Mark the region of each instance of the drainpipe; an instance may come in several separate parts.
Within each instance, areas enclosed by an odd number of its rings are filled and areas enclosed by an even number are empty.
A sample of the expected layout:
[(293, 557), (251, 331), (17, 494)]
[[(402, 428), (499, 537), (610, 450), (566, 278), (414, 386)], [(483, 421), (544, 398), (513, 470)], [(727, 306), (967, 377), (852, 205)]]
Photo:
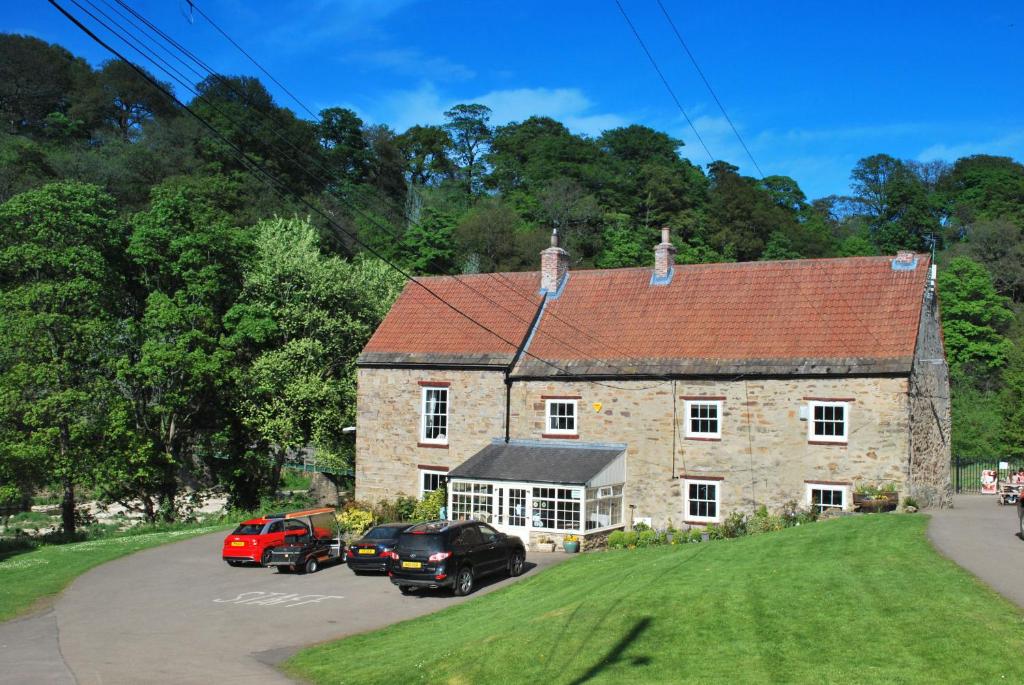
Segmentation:
[(545, 291), (528, 329), (509, 364), (505, 369), (506, 400), (505, 417), (505, 433), (504, 440), (506, 444), (510, 441), (511, 393), (513, 381), (511, 377), (511, 373), (520, 360), (531, 340), (537, 328), (547, 300), (548, 295)]

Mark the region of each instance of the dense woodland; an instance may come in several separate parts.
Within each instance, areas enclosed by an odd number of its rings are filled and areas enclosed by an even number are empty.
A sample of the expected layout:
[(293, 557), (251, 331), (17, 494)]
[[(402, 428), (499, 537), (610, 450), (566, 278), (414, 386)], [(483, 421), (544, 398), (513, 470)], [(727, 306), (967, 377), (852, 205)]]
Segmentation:
[(322, 462), (341, 467), (352, 464), (353, 440), (340, 429), (354, 423), (354, 358), (403, 285), (405, 275), (535, 269), (552, 227), (557, 227), (577, 269), (649, 265), (660, 226), (671, 226), (681, 263), (890, 254), (902, 248), (937, 254), (946, 343), (954, 380), (954, 453), (977, 459), (1024, 455), (1024, 340), (1020, 316), (1024, 291), (1024, 166), (1012, 159), (981, 155), (924, 164), (879, 154), (864, 158), (851, 170), (850, 195), (809, 200), (789, 176), (750, 178), (722, 160), (701, 168), (679, 156), (685, 142), (642, 125), (626, 126), (587, 138), (546, 117), (492, 126), (488, 108), (471, 102), (448, 110), (444, 125), (421, 125), (402, 132), (364, 122), (351, 110), (332, 107), (305, 119), (275, 101), (257, 77), (209, 76), (187, 103), (203, 124), (120, 61), (94, 68), (62, 48), (30, 37), (0, 34), (0, 500), (10, 505), (43, 488), (64, 494), (64, 529), (73, 531), (76, 489), (110, 502), (135, 502), (150, 520), (180, 518), (190, 507), (189, 493), (214, 484), (225, 489), (236, 506), (252, 507), (276, 489), (287, 453), (312, 445)]

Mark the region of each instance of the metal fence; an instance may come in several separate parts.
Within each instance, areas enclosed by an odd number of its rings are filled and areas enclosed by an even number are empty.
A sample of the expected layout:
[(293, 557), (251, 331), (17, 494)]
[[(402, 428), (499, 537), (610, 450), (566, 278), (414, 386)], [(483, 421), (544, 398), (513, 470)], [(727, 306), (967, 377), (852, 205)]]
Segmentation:
[[(993, 470), (997, 471), (1001, 480), (1009, 478), (1012, 473), (1016, 473), (1019, 469), (1024, 468), (1024, 459), (1014, 460), (1010, 459), (981, 461), (969, 460), (959, 457), (954, 457), (951, 466), (951, 475), (954, 489), (956, 493), (981, 494), (982, 471)], [(999, 469), (1000, 463), (1006, 463), (1009, 469)]]

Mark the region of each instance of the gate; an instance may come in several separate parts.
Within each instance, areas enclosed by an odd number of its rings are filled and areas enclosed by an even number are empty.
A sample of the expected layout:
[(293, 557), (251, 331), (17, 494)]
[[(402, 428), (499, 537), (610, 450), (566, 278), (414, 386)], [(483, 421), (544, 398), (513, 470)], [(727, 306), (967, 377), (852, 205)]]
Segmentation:
[[(1024, 468), (1024, 459), (1018, 458), (995, 459), (982, 461), (970, 460), (955, 456), (951, 465), (953, 486), (956, 493), (981, 494), (981, 479), (983, 470), (993, 470), (998, 471), (1000, 480), (1008, 479), (1012, 473), (1016, 473), (1019, 469)], [(1008, 463), (1010, 469), (1004, 470), (999, 470), (1000, 461)]]

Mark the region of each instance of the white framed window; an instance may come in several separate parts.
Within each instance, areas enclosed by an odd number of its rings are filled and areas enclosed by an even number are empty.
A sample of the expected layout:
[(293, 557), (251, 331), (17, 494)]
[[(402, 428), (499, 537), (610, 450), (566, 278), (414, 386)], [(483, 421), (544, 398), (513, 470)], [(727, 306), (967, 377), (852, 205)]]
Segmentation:
[(849, 402), (834, 402), (810, 401), (808, 413), (808, 440), (814, 442), (827, 442), (844, 443), (848, 442), (849, 426)]
[(488, 522), (492, 521), (494, 488), (493, 484), (488, 483), (461, 482), (457, 481), (452, 483), (449, 491), (450, 507), (450, 518), (454, 520), (474, 520)]
[(721, 431), (722, 402), (718, 400), (686, 400), (685, 405), (686, 429), (686, 437), (693, 438), (721, 439)]
[(623, 485), (616, 485), (587, 489), (585, 494), (586, 498), (585, 529), (589, 531), (619, 526), (622, 520)]
[(706, 522), (716, 522), (720, 520), (720, 511), (721, 481), (713, 480), (707, 480), (685, 479), (684, 484), (684, 519), (689, 521)]
[(424, 386), (422, 390), (422, 412), (420, 440), (424, 443), (437, 444), (448, 444), (448, 424), (449, 388), (438, 386)]
[(545, 433), (556, 435), (577, 435), (577, 399), (546, 399), (545, 403), (546, 407), (546, 428)]
[(419, 469), (420, 479), (420, 497), (422, 498), (431, 492), (440, 488), (444, 482), (447, 476), (447, 472), (435, 470)]
[(807, 504), (821, 512), (832, 509), (843, 510), (849, 506), (849, 486), (814, 483), (806, 483)]
[(531, 522), (532, 528), (555, 530), (571, 530), (575, 531), (580, 529), (581, 509), (583, 494), (579, 488), (533, 487), (531, 499), (532, 505)]

